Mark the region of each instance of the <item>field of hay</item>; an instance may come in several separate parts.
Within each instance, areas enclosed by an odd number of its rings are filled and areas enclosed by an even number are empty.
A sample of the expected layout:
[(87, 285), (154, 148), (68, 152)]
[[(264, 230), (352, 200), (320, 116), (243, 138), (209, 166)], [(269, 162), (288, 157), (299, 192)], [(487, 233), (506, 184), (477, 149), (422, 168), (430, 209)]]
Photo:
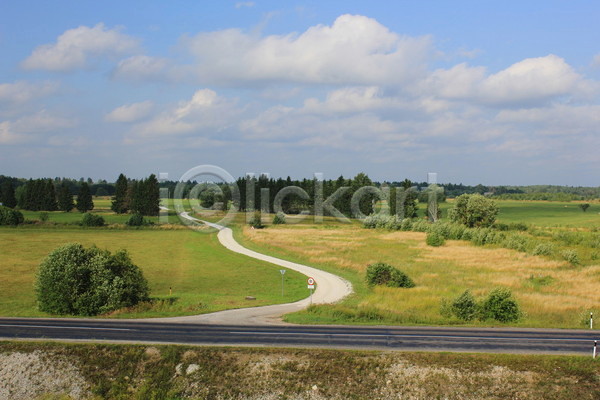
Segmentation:
[[(321, 306), (289, 316), (288, 321), (311, 323), (443, 324), (461, 324), (458, 320), (442, 316), (440, 306), (443, 299), (453, 299), (468, 289), (477, 297), (483, 297), (495, 287), (509, 288), (525, 313), (523, 318), (513, 325), (535, 327), (586, 328), (590, 312), (600, 313), (600, 262), (593, 262), (575, 267), (560, 259), (532, 255), (503, 248), (479, 247), (465, 241), (449, 241), (442, 247), (432, 247), (425, 244), (426, 233), (364, 229), (359, 224), (343, 224), (330, 220), (324, 224), (316, 224), (306, 218), (302, 223), (272, 226), (260, 231), (242, 227), (238, 235), (249, 246), (339, 273), (352, 281), (357, 293), (341, 304), (330, 306)], [(549, 220), (548, 211), (557, 215), (552, 226), (562, 226), (557, 221), (569, 221), (572, 214), (580, 218), (576, 223), (597, 223), (594, 214), (585, 214), (573, 203), (572, 210), (546, 203), (542, 209), (528, 218), (516, 218), (525, 212), (513, 203), (520, 203), (527, 210), (531, 202), (500, 202), (500, 221), (545, 225)], [(404, 289), (381, 287), (369, 288), (363, 283), (367, 264), (383, 262), (393, 265), (408, 274), (418, 284), (414, 289)], [(470, 322), (477, 325), (497, 325), (497, 322)], [(362, 318), (356, 318), (356, 309), (363, 310)]]

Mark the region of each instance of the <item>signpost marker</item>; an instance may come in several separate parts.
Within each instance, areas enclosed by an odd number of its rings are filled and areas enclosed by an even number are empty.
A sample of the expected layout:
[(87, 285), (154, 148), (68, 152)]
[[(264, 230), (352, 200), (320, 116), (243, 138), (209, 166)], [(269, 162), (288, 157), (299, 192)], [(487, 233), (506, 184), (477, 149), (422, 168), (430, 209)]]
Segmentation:
[(314, 278), (310, 277), (307, 280), (308, 288), (310, 291), (310, 303), (312, 306), (312, 299), (313, 291), (315, 287), (315, 282)]
[(286, 271), (287, 270), (281, 269), (283, 270), (280, 270), (282, 282), (281, 285), (281, 292), (282, 298), (284, 295), (284, 275)]

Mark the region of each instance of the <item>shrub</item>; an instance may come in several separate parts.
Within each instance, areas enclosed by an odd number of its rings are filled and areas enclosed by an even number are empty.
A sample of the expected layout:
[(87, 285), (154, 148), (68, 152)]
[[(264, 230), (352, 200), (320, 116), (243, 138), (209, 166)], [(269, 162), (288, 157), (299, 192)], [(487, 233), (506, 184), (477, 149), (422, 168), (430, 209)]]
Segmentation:
[(522, 315), (517, 302), (512, 296), (510, 290), (502, 288), (498, 288), (491, 291), (487, 297), (483, 302), (481, 306), (481, 317), (483, 320), (492, 319), (502, 322), (510, 322), (517, 321)]
[(471, 240), (475, 245), (477, 245), (481, 246), (487, 243), (489, 243), (488, 239), (488, 235), (490, 235), (491, 231), (490, 229), (486, 228), (477, 228), (479, 229), (475, 229), (472, 233)]
[(479, 194), (463, 194), (455, 199), (454, 207), (449, 212), (449, 216), (451, 221), (463, 224), (469, 227), (491, 227), (494, 223), (498, 212), (498, 208), (494, 200), (489, 199)]
[(476, 318), (478, 313), (479, 309), (478, 305), (475, 299), (468, 289), (466, 290), (451, 303), (450, 308), (452, 314), (462, 320), (466, 321), (470, 321)]
[(57, 314), (82, 315), (96, 315), (125, 307), (129, 307), (148, 300), (149, 292), (148, 285), (139, 268), (132, 263), (126, 251), (122, 250), (112, 254), (106, 250), (101, 250), (95, 247), (86, 250), (81, 244), (71, 243), (60, 247), (53, 251), (41, 263), (37, 274), (36, 289), (39, 311)]
[(103, 217), (99, 215), (89, 213), (85, 213), (81, 221), (81, 225), (87, 227), (100, 227), (105, 225), (105, 221)]
[(578, 265), (580, 262), (578, 254), (575, 250), (568, 249), (561, 252), (561, 257), (568, 262), (573, 265)]
[(10, 225), (15, 226), (23, 223), (24, 219), (23, 215), (20, 211), (14, 210), (8, 207), (0, 206), (0, 225)]
[(412, 231), (421, 232), (427, 232), (430, 228), (430, 224), (428, 221), (424, 220), (415, 220), (412, 224)]
[(135, 227), (146, 226), (153, 224), (141, 214), (140, 213), (136, 213), (134, 214), (133, 214), (126, 220), (125, 225)]
[(403, 220), (400, 219), (397, 215), (393, 215), (393, 216), (388, 217), (385, 223), (384, 227), (389, 230), (400, 230), (402, 225)]
[(448, 236), (447, 238), (453, 240), (459, 240), (463, 239), (463, 237), (464, 233), (467, 228), (463, 225), (457, 224), (452, 224), (449, 231)]
[(400, 228), (403, 231), (408, 231), (412, 230), (412, 220), (408, 218), (406, 218), (402, 220)]
[(542, 256), (551, 256), (554, 250), (554, 246), (550, 243), (540, 243), (535, 246), (535, 247), (532, 252), (533, 255)]
[(382, 263), (377, 263), (367, 266), (366, 278), (368, 285), (385, 285), (389, 287), (399, 287), (410, 288), (415, 286), (415, 285), (411, 278), (401, 271), (388, 264)]
[(286, 222), (285, 214), (281, 212), (278, 212), (274, 217), (272, 223), (276, 225), (279, 224), (285, 224)]
[(49, 213), (47, 212), (41, 212), (39, 215), (39, 220), (42, 222), (47, 222), (49, 218)]
[(512, 234), (507, 237), (505, 241), (502, 243), (505, 248), (511, 249), (523, 252), (526, 251), (527, 243), (528, 242), (527, 238), (522, 235), (518, 234)]
[(249, 225), (253, 227), (255, 229), (260, 229), (264, 228), (264, 226), (262, 222), (261, 213), (257, 211), (258, 212), (255, 212), (252, 218), (249, 222)]
[(445, 243), (445, 241), (444, 237), (440, 234), (434, 231), (427, 233), (426, 241), (427, 245), (436, 247), (441, 246)]

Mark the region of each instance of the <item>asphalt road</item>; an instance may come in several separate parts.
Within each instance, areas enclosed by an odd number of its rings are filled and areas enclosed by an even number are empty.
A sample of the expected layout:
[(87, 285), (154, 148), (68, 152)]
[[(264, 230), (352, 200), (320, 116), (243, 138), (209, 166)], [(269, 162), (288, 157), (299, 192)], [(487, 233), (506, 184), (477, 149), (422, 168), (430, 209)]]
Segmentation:
[(594, 340), (600, 340), (600, 331), (566, 330), (517, 329), (418, 327), (311, 326), (244, 326), (158, 323), (123, 321), (57, 319), (33, 319), (1, 318), (0, 323), (0, 339), (38, 339), (133, 342), (144, 343), (170, 343), (204, 345), (222, 345), (296, 347), (319, 347), (424, 351), (568, 354), (592, 355)]

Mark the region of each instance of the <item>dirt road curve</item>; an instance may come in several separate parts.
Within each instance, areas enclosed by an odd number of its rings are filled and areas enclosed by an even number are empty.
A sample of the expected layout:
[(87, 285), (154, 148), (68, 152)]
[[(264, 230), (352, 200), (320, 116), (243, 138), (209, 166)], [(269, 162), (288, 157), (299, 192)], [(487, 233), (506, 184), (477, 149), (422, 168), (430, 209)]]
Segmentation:
[[(230, 228), (200, 220), (190, 216), (186, 213), (182, 213), (180, 217), (196, 222), (208, 225), (218, 230), (218, 239), (223, 246), (232, 251), (286, 268), (291, 269), (314, 278), (317, 284), (311, 301), (316, 304), (333, 303), (341, 300), (352, 292), (352, 286), (350, 282), (336, 275), (308, 266), (287, 261), (250, 250), (240, 245), (233, 237), (233, 233)], [(195, 316), (153, 319), (155, 321), (190, 323), (231, 324), (240, 325), (280, 324), (282, 315), (300, 310), (307, 307), (310, 303), (310, 297), (297, 302), (277, 305), (229, 310), (214, 313)]]

